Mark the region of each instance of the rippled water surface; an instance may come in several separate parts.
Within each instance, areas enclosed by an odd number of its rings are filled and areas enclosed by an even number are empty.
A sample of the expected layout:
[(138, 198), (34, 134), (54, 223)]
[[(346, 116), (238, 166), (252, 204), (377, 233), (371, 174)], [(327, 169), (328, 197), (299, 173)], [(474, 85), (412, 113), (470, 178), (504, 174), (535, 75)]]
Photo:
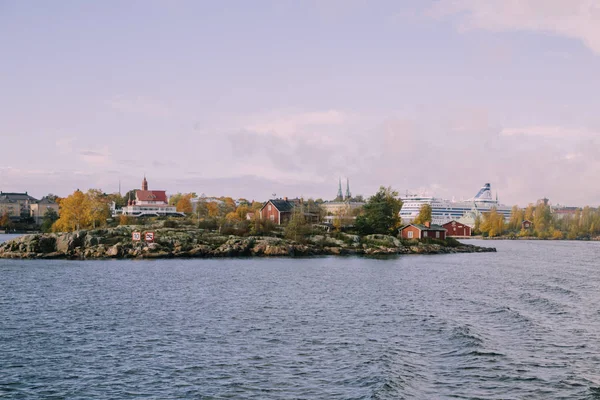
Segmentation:
[(129, 398), (354, 399), (432, 399), (443, 398), (486, 399), (600, 399), (600, 243), (499, 241), (484, 243), (498, 247), (498, 253), (430, 256), (407, 256), (382, 260), (359, 258), (173, 260), (148, 261), (36, 261), (0, 260), (0, 399), (38, 398), (103, 399)]

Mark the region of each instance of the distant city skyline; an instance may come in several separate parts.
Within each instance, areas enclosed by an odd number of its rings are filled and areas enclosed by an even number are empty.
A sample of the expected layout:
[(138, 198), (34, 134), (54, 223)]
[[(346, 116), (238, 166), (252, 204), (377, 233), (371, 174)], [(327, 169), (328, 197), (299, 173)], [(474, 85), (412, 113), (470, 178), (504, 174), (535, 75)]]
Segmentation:
[(139, 188), (145, 173), (151, 189), (267, 200), (273, 192), (279, 196), (334, 199), (340, 178), (349, 177), (352, 195), (371, 196), (381, 184), (403, 192), (423, 190), (444, 198), (470, 198), (488, 181), (502, 203), (525, 205), (545, 196), (555, 204), (599, 206), (600, 193), (595, 182), (600, 173), (600, 118), (596, 93), (600, 93), (600, 3), (587, 0), (480, 1), (476, 0), (406, 1), (321, 0), (305, 1), (204, 2), (179, 0), (76, 2), (27, 2), (0, 0), (0, 48), (4, 57), (0, 67), (0, 144), (0, 191), (28, 192), (38, 199), (51, 192), (64, 197), (77, 189), (99, 188), (108, 193)]

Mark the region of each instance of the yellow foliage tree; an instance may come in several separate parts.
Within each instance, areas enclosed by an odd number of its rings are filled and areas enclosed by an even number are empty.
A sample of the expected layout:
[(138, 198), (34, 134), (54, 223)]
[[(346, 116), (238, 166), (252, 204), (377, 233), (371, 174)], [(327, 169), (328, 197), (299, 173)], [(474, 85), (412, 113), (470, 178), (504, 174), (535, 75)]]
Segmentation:
[(59, 231), (68, 232), (85, 228), (90, 225), (90, 206), (88, 198), (84, 193), (77, 189), (74, 193), (63, 199), (60, 203), (60, 216), (53, 226), (53, 231)]
[(431, 222), (432, 220), (432, 209), (430, 205), (428, 204), (423, 204), (420, 208), (419, 214), (417, 216), (413, 222), (413, 223), (418, 224), (423, 224), (426, 222)]
[(180, 197), (176, 204), (176, 208), (178, 212), (181, 212), (189, 214), (193, 212), (193, 209), (191, 201), (192, 195), (190, 194), (185, 194)]
[(492, 208), (490, 212), (484, 213), (484, 218), (481, 224), (480, 229), (482, 233), (486, 233), (490, 237), (501, 236), (505, 229), (504, 219), (503, 215), (497, 212), (496, 208)]

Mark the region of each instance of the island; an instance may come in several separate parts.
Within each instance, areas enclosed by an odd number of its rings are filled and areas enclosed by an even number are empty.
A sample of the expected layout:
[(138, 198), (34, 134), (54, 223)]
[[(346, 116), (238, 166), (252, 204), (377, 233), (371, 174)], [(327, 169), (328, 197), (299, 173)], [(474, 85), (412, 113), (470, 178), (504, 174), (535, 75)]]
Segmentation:
[(0, 244), (0, 258), (33, 259), (67, 259), (86, 260), (116, 258), (123, 259), (246, 257), (300, 257), (334, 255), (378, 256), (408, 254), (434, 254), (496, 252), (495, 248), (483, 247), (461, 243), (451, 238), (443, 240), (403, 240), (393, 236), (377, 234), (363, 236), (339, 232), (314, 234), (297, 241), (282, 237), (272, 236), (248, 236), (222, 235), (217, 232), (194, 228), (149, 227), (144, 229), (134, 226), (123, 225), (112, 228), (56, 233), (28, 234)]

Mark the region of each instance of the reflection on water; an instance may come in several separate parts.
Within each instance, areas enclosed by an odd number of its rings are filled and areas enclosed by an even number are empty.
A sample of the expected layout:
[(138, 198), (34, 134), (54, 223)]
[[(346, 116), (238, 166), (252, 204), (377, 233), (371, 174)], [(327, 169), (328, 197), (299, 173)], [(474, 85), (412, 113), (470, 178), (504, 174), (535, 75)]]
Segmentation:
[(520, 241), (496, 241), (497, 253), (403, 257), (385, 260), (361, 258), (172, 260), (148, 261), (34, 261), (0, 260), (0, 336), (2, 347), (0, 354), (0, 395), (4, 398), (277, 398), (378, 399), (487, 398), (600, 398), (600, 272), (598, 265), (600, 243)]

